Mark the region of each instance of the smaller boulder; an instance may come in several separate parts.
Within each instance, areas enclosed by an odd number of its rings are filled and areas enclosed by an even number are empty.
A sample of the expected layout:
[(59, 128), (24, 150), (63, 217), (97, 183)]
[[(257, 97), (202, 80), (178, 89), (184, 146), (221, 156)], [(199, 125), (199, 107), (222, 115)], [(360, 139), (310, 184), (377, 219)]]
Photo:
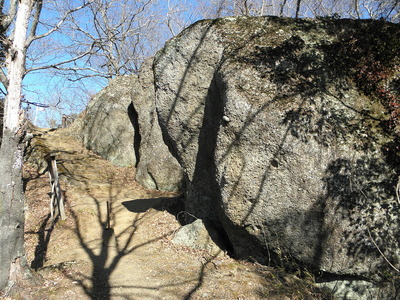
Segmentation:
[(182, 227), (176, 232), (174, 237), (171, 241), (175, 244), (186, 246), (194, 249), (207, 251), (210, 255), (216, 256), (224, 253), (222, 249), (216, 243), (221, 244), (218, 240), (218, 235), (216, 231), (212, 229), (207, 229), (202, 220), (198, 219), (190, 224), (186, 225)]
[(112, 80), (107, 87), (94, 96), (87, 108), (82, 124), (82, 135), (84, 144), (88, 149), (92, 150), (115, 165), (123, 167), (128, 166), (134, 166), (136, 163), (136, 155), (134, 147), (134, 141), (135, 131), (130, 117), (131, 113), (129, 109), (131, 104), (130, 92), (134, 75), (118, 77)]

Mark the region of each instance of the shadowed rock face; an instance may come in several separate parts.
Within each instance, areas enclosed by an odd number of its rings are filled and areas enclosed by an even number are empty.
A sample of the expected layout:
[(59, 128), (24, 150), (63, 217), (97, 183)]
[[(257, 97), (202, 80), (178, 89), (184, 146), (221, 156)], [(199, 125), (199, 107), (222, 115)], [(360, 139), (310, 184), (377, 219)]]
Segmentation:
[[(362, 61), (391, 37), (393, 45), (399, 45), (399, 26), (380, 22), (340, 20), (297, 20), (266, 18), (237, 18), (201, 21), (192, 26), (170, 41), (155, 57), (154, 67), (156, 107), (160, 125), (169, 148), (184, 170), (186, 209), (196, 217), (211, 221), (225, 231), (233, 246), (236, 255), (267, 262), (272, 258), (287, 259), (328, 272), (372, 277), (390, 271), (390, 267), (379, 252), (378, 247), (392, 263), (397, 264), (399, 260), (399, 206), (395, 198), (395, 189), (399, 171), (397, 154), (391, 151), (395, 138), (388, 129), (388, 111), (360, 79), (362, 74)], [(398, 79), (398, 65), (394, 57), (389, 55), (382, 65), (391, 70), (387, 85), (394, 86)], [(363, 40), (367, 32), (381, 34)]]

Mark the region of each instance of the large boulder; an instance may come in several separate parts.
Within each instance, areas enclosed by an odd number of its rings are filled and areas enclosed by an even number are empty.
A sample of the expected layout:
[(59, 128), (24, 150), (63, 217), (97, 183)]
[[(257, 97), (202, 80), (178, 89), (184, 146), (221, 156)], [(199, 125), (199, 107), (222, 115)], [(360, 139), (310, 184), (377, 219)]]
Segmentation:
[[(227, 234), (236, 255), (266, 262), (273, 258), (295, 262), (330, 273), (352, 275), (379, 281), (394, 270), (389, 263), (399, 268), (400, 255), (399, 204), (396, 199), (395, 189), (399, 172), (399, 161), (396, 150), (396, 138), (390, 125), (390, 110), (382, 104), (399, 86), (399, 65), (395, 58), (400, 49), (399, 26), (382, 22), (323, 19), (319, 20), (300, 20), (265, 17), (259, 18), (242, 17), (198, 22), (170, 41), (156, 56), (154, 66), (157, 111), (160, 125), (170, 149), (184, 169), (186, 210), (195, 216), (212, 222)], [(384, 85), (379, 77), (385, 71)], [(374, 53), (390, 49), (387, 53)]]
[(135, 75), (117, 77), (110, 81), (109, 85), (93, 97), (89, 103), (83, 118), (82, 127), (82, 134), (84, 145), (108, 160), (115, 165), (120, 166), (134, 166), (136, 163), (136, 152), (139, 150), (134, 148), (134, 137), (135, 135), (133, 113), (130, 94)]
[(137, 124), (138, 133), (135, 137), (135, 142), (140, 145), (139, 150), (137, 164), (136, 180), (144, 186), (150, 189), (156, 189), (166, 191), (177, 192), (181, 190), (183, 172), (181, 167), (177, 161), (171, 154), (163, 139), (162, 133), (159, 124), (155, 104), (154, 76), (152, 67), (153, 65), (153, 59), (149, 59), (143, 64), (137, 79), (133, 83), (131, 98)]

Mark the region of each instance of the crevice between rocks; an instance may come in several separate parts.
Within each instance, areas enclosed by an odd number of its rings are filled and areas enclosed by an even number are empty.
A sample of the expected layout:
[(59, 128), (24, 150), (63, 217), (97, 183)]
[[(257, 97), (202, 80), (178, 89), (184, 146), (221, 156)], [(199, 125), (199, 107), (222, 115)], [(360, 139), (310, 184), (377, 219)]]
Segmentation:
[(134, 129), (134, 139), (133, 144), (136, 160), (135, 164), (135, 168), (137, 167), (140, 161), (140, 151), (141, 137), (139, 124), (138, 117), (138, 113), (135, 108), (132, 102), (128, 107), (127, 112), (128, 110), (128, 115)]

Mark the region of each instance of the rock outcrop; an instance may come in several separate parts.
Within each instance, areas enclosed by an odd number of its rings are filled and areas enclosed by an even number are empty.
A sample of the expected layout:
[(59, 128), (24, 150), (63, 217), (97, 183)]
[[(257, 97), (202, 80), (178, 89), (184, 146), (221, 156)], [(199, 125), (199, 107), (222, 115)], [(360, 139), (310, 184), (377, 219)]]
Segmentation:
[(112, 163), (117, 166), (128, 166), (136, 164), (136, 157), (134, 143), (135, 130), (133, 124), (133, 111), (130, 109), (131, 103), (130, 93), (135, 75), (124, 76), (113, 79), (108, 86), (93, 97), (87, 107), (82, 126), (82, 133), (84, 145)]
[[(286, 19), (271, 17), (252, 18), (242, 17), (200, 21), (169, 41), (154, 59), (145, 63), (139, 75), (123, 79), (124, 110), (131, 106), (136, 138), (130, 133), (130, 163), (137, 165), (137, 180), (147, 187), (174, 191), (178, 189), (182, 180), (186, 211), (219, 229), (229, 240), (236, 256), (266, 262), (277, 260), (294, 263), (352, 279), (361, 278), (376, 282), (386, 280), (400, 264), (399, 204), (395, 192), (399, 174), (398, 138), (395, 127), (399, 120), (398, 106), (400, 79), (398, 54), (400, 50), (400, 25), (376, 21)], [(104, 105), (91, 104), (91, 110), (102, 110)], [(98, 130), (96, 126), (86, 123), (86, 130)], [(107, 114), (100, 121), (108, 118)]]
[(395, 87), (386, 93), (396, 94), (400, 75), (396, 56), (372, 52), (392, 48), (389, 52), (399, 51), (399, 26), (382, 22), (341, 20), (301, 20), (270, 18), (244, 18), (200, 21), (170, 41), (155, 57), (154, 68), (156, 104), (160, 125), (170, 149), (184, 170), (186, 210), (197, 217), (213, 222), (226, 232), (236, 255), (266, 262), (273, 258), (292, 261), (330, 273), (357, 276), (380, 281), (393, 270), (386, 260), (398, 266), (400, 255), (399, 205), (394, 194), (399, 172), (399, 159), (393, 146), (396, 138), (388, 126), (390, 113), (371, 88), (371, 81), (365, 69), (380, 57), (387, 57), (378, 63), (387, 71), (386, 86)]

